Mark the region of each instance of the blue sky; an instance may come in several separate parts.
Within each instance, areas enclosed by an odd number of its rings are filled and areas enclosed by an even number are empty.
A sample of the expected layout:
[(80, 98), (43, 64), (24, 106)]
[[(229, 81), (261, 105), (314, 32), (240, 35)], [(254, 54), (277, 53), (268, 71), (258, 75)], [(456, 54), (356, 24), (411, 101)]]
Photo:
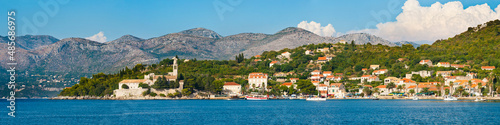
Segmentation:
[[(125, 0), (121, 1), (115, 0), (71, 0), (61, 3), (54, 0), (41, 0), (47, 3), (57, 3), (58, 11), (50, 12), (44, 10), (43, 4), (39, 4), (39, 1), (27, 0), (1, 0), (0, 5), (1, 11), (6, 12), (10, 10), (16, 10), (19, 35), (31, 34), (42, 35), (51, 35), (60, 39), (71, 37), (88, 37), (102, 31), (109, 42), (123, 35), (129, 34), (143, 38), (151, 38), (192, 28), (201, 27), (213, 30), (224, 36), (247, 32), (272, 34), (287, 27), (296, 27), (301, 21), (314, 21), (324, 26), (331, 23), (338, 35), (352, 31), (360, 32), (364, 29), (377, 29), (376, 24), (397, 21), (396, 17), (402, 13), (402, 7), (406, 0), (271, 0), (242, 0), (233, 4), (225, 0), (173, 0), (169, 1), (151, 0)], [(500, 1), (474, 0), (462, 0), (463, 8), (487, 3), (493, 11), (499, 5)], [(425, 7), (438, 2), (445, 4), (451, 0), (432, 1), (428, 0), (420, 0), (420, 5)], [(372, 13), (382, 13), (387, 12), (391, 15), (378, 17)], [(222, 13), (217, 11), (215, 5), (228, 10)], [(7, 25), (6, 20), (0, 20), (1, 24)], [(412, 40), (419, 41), (419, 39), (401, 38)], [(32, 17), (38, 17), (39, 23)], [(392, 41), (401, 40), (394, 37)], [(4, 32), (0, 34), (4, 36), (8, 33)], [(51, 10), (55, 6), (49, 6)], [(34, 31), (24, 29), (34, 29)], [(386, 35), (387, 38), (392, 38)]]

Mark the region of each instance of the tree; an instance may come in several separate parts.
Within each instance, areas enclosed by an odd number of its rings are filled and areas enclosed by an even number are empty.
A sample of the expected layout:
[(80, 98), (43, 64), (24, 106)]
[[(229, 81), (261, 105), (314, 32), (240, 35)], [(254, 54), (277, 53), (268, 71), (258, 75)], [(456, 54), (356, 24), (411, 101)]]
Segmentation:
[(364, 87), (363, 90), (364, 95), (369, 96), (367, 95), (371, 95), (372, 92), (371, 91), (368, 87)]
[(427, 95), (429, 92), (429, 88), (426, 87), (422, 89), (424, 90), (421, 91), (421, 93), (425, 93)]
[(172, 98), (176, 96), (175, 95), (171, 93), (168, 93), (167, 96)]
[(123, 84), (122, 87), (124, 89), (129, 89), (129, 86), (125, 84)]
[(147, 84), (145, 84), (141, 82), (140, 84), (139, 82), (139, 87), (145, 88), (149, 88), (151, 87)]
[(153, 97), (155, 97), (157, 94), (153, 92), (152, 91), (149, 95)]
[(166, 95), (164, 94), (160, 94), (160, 97), (166, 97)]
[(186, 88), (182, 90), (182, 95), (184, 96), (188, 96), (192, 94), (191, 90), (187, 88)]
[(415, 90), (414, 89), (410, 89), (409, 92), (409, 93), (413, 95), (415, 92)]
[(391, 90), (397, 86), (392, 82), (390, 82), (386, 87), (389, 91), (389, 92), (393, 91)]
[(243, 53), (241, 53), (236, 56), (235, 57), (236, 62), (239, 63), (243, 62), (244, 61), (244, 57)]

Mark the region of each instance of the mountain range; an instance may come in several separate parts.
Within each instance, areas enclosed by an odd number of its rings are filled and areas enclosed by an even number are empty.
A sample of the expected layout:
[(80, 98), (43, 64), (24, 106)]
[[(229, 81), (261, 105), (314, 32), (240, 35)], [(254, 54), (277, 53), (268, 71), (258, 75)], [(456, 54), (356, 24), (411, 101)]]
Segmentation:
[[(307, 44), (330, 43), (336, 43), (341, 40), (350, 41), (355, 41), (356, 44), (365, 44), (367, 43), (394, 46), (408, 43), (414, 45), (418, 44), (406, 42), (393, 43), (376, 36), (364, 33), (347, 34), (339, 37), (322, 37), (304, 29), (293, 27), (288, 27), (274, 34), (252, 33), (242, 33), (223, 37), (215, 32), (204, 28), (196, 28), (152, 38), (148, 39), (144, 39), (129, 35), (125, 35), (115, 40), (105, 43), (101, 43), (81, 38), (66, 38), (60, 40), (54, 37), (46, 35), (28, 35), (16, 37), (18, 46), (16, 55), (20, 76), (27, 76), (30, 74), (49, 74), (66, 75), (70, 74), (73, 77), (79, 78), (80, 74), (91, 74), (100, 72), (109, 73), (115, 72), (127, 66), (131, 67), (138, 63), (149, 64), (158, 62), (160, 60), (178, 55), (181, 58), (194, 59), (212, 59), (216, 60), (229, 59), (233, 59), (236, 54), (243, 53), (247, 58), (261, 53), (265, 51), (278, 50), (286, 48), (293, 48)], [(7, 46), (8, 38), (0, 36), (0, 62), (7, 62)], [(0, 68), (7, 69), (6, 63), (2, 63)]]

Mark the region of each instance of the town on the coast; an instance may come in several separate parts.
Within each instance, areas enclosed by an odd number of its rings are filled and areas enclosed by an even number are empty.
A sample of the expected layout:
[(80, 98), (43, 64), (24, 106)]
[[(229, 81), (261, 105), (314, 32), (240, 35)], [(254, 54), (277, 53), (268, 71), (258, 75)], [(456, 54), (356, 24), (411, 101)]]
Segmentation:
[[(203, 91), (186, 88), (185, 80), (187, 76), (179, 76), (181, 73), (178, 64), (181, 60), (176, 57), (167, 60), (171, 62), (162, 67), (171, 67), (171, 72), (163, 74), (156, 74), (145, 69), (141, 72), (144, 77), (136, 79), (124, 79), (118, 82), (117, 89), (113, 90), (112, 94), (104, 99), (243, 99), (256, 100), (279, 99), (304, 99), (311, 98), (334, 99), (435, 99), (443, 99), (459, 97), (463, 99), (473, 99), (496, 96), (496, 90), (492, 90), (495, 78), (492, 73), (496, 66), (477, 66), (472, 67), (466, 62), (434, 62), (429, 59), (422, 59), (418, 61), (414, 61), (408, 58), (396, 58), (390, 62), (398, 63), (399, 68), (395, 68), (388, 64), (381, 64), (357, 65), (350, 68), (349, 72), (338, 72), (327, 69), (331, 61), (336, 59), (336, 55), (355, 45), (343, 40), (336, 44), (323, 44), (319, 47), (312, 45), (297, 48), (293, 51), (281, 50), (273, 54), (265, 53), (267, 55), (257, 55), (245, 60), (242, 55), (236, 56), (236, 61), (246, 61), (257, 70), (261, 62), (267, 69), (282, 70), (277, 72), (251, 72), (243, 75), (223, 76), (212, 82), (218, 82), (219, 86), (215, 86), (215, 90)], [(288, 69), (295, 59), (299, 59), (306, 63), (301, 67), (303, 72), (293, 72), (300, 70)], [(80, 96), (76, 97), (60, 96), (61, 99), (92, 99), (88, 96)], [(182, 63), (186, 65), (197, 60), (183, 59)], [(298, 56), (310, 58), (310, 60), (304, 60)], [(407, 71), (404, 75), (401, 70)], [(362, 47), (368, 47), (372, 46), (363, 45)]]

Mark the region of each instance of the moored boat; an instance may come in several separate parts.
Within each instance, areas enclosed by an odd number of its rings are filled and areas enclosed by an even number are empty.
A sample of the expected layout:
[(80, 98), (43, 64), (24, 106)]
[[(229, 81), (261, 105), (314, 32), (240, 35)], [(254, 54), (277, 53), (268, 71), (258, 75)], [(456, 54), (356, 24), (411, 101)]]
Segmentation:
[(446, 101), (451, 101), (458, 100), (456, 97), (450, 96), (445, 96), (443, 100)]
[(252, 96), (246, 96), (246, 98), (244, 99), (249, 100), (268, 100), (269, 99), (268, 96), (262, 95), (254, 95)]

